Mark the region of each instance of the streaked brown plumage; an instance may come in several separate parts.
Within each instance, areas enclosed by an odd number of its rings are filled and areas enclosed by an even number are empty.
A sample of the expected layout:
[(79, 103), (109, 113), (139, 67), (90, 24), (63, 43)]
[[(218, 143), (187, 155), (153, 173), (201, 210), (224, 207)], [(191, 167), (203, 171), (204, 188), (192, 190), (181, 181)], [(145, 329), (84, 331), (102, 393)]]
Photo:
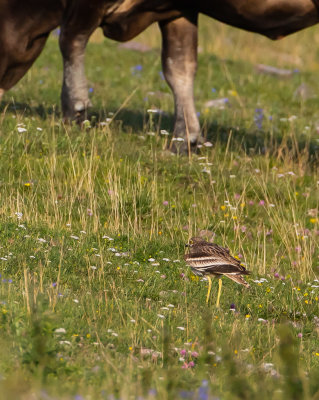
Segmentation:
[[(231, 256), (228, 249), (222, 247), (216, 244), (208, 242), (198, 237), (193, 237), (186, 246), (189, 248), (189, 252), (184, 256), (186, 263), (190, 266), (195, 275), (207, 275), (209, 279), (209, 289), (207, 297), (208, 302), (211, 284), (210, 275), (216, 276), (220, 278), (224, 275), (237, 283), (249, 288), (250, 286), (245, 280), (242, 275), (247, 275), (251, 273), (245, 269), (245, 267), (241, 265), (239, 260)], [(218, 306), (221, 287), (221, 280), (220, 283), (220, 288), (217, 303)]]
[(185, 255), (185, 260), (191, 267), (194, 273), (198, 275), (213, 275), (215, 276), (224, 275), (238, 283), (243, 285), (249, 289), (250, 286), (241, 275), (248, 275), (250, 272), (246, 270), (246, 268), (241, 265), (239, 260), (231, 256), (228, 249), (222, 247), (214, 243), (207, 242), (201, 238), (193, 237), (188, 245), (189, 249), (189, 253)]

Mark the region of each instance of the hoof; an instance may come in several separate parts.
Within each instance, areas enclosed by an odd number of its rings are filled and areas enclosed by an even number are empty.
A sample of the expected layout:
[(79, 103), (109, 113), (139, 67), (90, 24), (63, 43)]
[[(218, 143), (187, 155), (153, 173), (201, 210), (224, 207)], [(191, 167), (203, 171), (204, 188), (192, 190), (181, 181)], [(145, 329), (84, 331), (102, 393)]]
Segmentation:
[(92, 106), (92, 104), (89, 100), (85, 101), (79, 100), (75, 102), (74, 107), (75, 113), (81, 112), (85, 111)]
[(63, 105), (63, 118), (64, 122), (68, 123), (74, 121), (76, 121), (76, 123), (81, 124), (87, 117), (87, 113), (88, 109), (92, 106), (92, 104), (89, 99), (84, 101), (82, 100), (78, 100), (73, 103), (67, 105)]
[(177, 154), (188, 154), (189, 151), (193, 153), (196, 153), (198, 149), (198, 145), (199, 145), (205, 142), (202, 136), (198, 137), (194, 139), (188, 144), (187, 140), (181, 137), (179, 137), (173, 138), (169, 146), (169, 150)]

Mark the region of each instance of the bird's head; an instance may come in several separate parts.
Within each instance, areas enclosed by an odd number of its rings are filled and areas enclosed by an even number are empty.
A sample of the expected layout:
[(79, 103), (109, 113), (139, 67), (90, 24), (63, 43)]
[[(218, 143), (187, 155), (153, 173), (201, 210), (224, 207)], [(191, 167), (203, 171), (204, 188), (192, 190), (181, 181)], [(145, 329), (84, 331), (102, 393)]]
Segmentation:
[(192, 237), (186, 245), (185, 243), (185, 247), (187, 247), (191, 248), (195, 246), (202, 245), (206, 243), (206, 241), (199, 237)]

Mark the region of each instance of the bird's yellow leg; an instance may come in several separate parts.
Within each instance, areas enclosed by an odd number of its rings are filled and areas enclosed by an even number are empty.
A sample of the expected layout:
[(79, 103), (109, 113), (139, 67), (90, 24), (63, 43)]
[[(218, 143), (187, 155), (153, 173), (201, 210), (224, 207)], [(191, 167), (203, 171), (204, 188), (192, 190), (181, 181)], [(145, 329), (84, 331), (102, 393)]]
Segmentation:
[(219, 286), (217, 298), (216, 306), (218, 309), (219, 305), (220, 298), (222, 285), (222, 280), (223, 279), (219, 278)]
[(208, 303), (210, 295), (212, 285), (212, 281), (210, 276), (207, 276), (208, 281), (209, 283), (207, 295), (206, 299), (206, 303)]

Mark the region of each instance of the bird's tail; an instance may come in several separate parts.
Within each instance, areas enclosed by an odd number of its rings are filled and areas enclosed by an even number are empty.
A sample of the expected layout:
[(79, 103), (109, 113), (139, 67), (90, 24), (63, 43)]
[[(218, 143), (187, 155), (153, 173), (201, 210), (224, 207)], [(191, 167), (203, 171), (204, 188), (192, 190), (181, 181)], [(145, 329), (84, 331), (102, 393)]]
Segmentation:
[(223, 274), (226, 276), (237, 283), (242, 285), (246, 287), (246, 288), (250, 288), (250, 286), (240, 274)]

